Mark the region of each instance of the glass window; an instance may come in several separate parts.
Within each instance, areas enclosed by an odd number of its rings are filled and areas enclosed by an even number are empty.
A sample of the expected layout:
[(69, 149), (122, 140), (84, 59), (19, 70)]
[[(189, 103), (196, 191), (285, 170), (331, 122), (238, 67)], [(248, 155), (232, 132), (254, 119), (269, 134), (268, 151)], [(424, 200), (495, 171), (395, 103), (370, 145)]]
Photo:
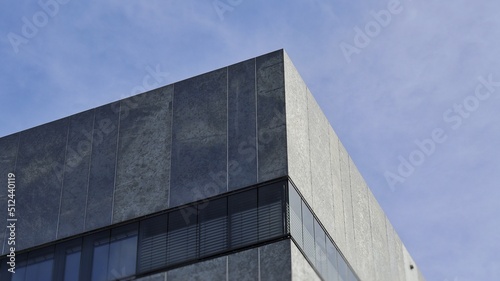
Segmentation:
[(107, 276), (108, 280), (113, 280), (135, 274), (137, 253), (137, 224), (132, 224), (124, 227), (112, 230), (109, 248), (108, 273)]
[(24, 281), (26, 276), (27, 262), (27, 254), (23, 254), (23, 255), (16, 256), (16, 264), (15, 273), (13, 274), (8, 274), (12, 276), (12, 277), (11, 281)]
[(302, 249), (303, 247), (302, 222), (302, 214), (301, 205), (302, 207), (301, 199), (299, 195), (293, 186), (289, 182), (289, 204), (290, 226), (290, 232), (292, 236)]
[(192, 259), (197, 258), (198, 249), (197, 230), (197, 206), (189, 206), (184, 208), (170, 212), (168, 215), (168, 226), (167, 249), (167, 264), (171, 265)]
[(242, 192), (229, 196), (228, 202), (229, 218), (229, 226), (230, 248), (234, 248), (258, 242), (258, 223), (257, 200), (257, 189), (252, 189), (247, 191)]
[(263, 186), (258, 189), (258, 209), (259, 231), (259, 241), (264, 241), (268, 239), (282, 235), (284, 234), (283, 216), (284, 212), (283, 207), (283, 193), (284, 183), (280, 182), (271, 185)]
[(309, 260), (315, 265), (315, 258), (314, 225), (314, 218), (311, 212), (307, 206), (303, 201), (302, 203), (303, 225), (303, 239), (304, 251)]
[(107, 237), (102, 239), (94, 241), (92, 267), (92, 272), (91, 281), (106, 281), (107, 279), (108, 264), (109, 250), (109, 237)]
[(227, 197), (210, 201), (203, 209), (198, 208), (199, 214), (199, 231), (200, 255), (201, 257), (205, 256), (226, 250), (227, 244)]
[(25, 280), (36, 281), (52, 281), (53, 268), (54, 264), (54, 256), (53, 251), (49, 252), (48, 253), (46, 249), (42, 249), (42, 252), (36, 251), (28, 253), (28, 261), (25, 276)]
[(339, 276), (337, 268), (338, 268), (337, 261), (338, 255), (337, 250), (333, 244), (330, 240), (331, 239), (326, 239), (328, 263), (327, 264), (327, 280), (337, 281), (339, 280)]
[(316, 259), (316, 263), (315, 263), (318, 271), (319, 271), (322, 276), (326, 276), (327, 274), (326, 266), (327, 262), (326, 251), (326, 240), (325, 242), (326, 237), (325, 233), (320, 225), (316, 219), (315, 218), (314, 223), (315, 242), (316, 256), (315, 254)]
[(139, 252), (138, 256), (139, 260), (138, 265), (138, 271), (143, 272), (159, 268), (165, 266), (167, 261), (167, 214), (164, 215), (156, 216), (141, 222), (140, 227)]
[(64, 252), (64, 276), (63, 280), (66, 281), (78, 281), (79, 279), (80, 267), (81, 251), (81, 247), (80, 245), (72, 247), (68, 247)]
[(338, 268), (339, 276), (340, 281), (348, 281), (347, 276), (347, 274), (348, 268), (346, 263), (342, 256), (341, 257), (340, 253), (337, 253)]

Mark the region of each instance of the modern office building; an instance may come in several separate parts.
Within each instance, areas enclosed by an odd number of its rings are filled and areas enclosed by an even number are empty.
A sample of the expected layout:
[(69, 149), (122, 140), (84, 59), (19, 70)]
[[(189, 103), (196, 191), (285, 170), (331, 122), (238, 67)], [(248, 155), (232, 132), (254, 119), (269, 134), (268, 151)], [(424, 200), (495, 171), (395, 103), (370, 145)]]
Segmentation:
[(0, 237), (0, 280), (5, 281), (92, 280), (273, 280), (422, 281), (423, 277), (292, 63), (284, 51), (280, 50), (14, 134), (0, 138), (0, 174), (5, 187), (0, 189), (1, 230)]

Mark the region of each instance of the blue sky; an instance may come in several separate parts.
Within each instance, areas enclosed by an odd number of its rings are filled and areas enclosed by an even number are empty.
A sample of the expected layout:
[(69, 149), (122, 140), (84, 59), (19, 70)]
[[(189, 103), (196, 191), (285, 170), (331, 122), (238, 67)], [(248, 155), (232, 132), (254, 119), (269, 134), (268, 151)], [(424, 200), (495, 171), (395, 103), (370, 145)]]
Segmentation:
[[(45, 0), (4, 2), (0, 14), (0, 137), (154, 88), (281, 48), (285, 49), (306, 82), (400, 236), (428, 280), (473, 281), (500, 280), (500, 218), (500, 161), (500, 112), (500, 16), (500, 2), (491, 0), (446, 2), (440, 1), (376, 0), (365, 3), (344, 0), (276, 1), (247, 0), (161, 1), (154, 0), (144, 1), (116, 0), (104, 1)], [(156, 79), (143, 80), (156, 71)]]

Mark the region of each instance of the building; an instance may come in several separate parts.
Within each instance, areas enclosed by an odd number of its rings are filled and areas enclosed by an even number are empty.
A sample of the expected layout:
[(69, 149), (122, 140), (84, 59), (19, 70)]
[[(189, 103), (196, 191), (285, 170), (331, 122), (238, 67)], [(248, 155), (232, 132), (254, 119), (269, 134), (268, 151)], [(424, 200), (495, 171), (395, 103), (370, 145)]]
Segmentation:
[[(2, 248), (0, 279), (10, 281), (85, 280), (334, 280), (350, 281), (425, 280), (285, 52), (280, 50), (274, 52), (20, 132), (0, 138), (0, 175), (6, 179), (10, 176), (9, 188), (0, 189), (0, 204), (5, 232), (0, 237)], [(9, 274), (12, 242), (15, 241), (15, 274)]]

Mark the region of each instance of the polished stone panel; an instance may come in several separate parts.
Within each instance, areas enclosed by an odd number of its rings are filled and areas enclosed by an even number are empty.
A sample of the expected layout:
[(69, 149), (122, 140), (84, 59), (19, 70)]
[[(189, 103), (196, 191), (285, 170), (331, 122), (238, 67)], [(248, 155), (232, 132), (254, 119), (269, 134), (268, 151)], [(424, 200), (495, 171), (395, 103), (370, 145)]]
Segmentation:
[(57, 236), (58, 239), (80, 233), (84, 231), (86, 203), (87, 195), (91, 149), (92, 149), (92, 134), (94, 119), (94, 110), (90, 110), (69, 117), (70, 121), (65, 164), (63, 188), (60, 208), (59, 213), (59, 224)]
[(291, 280), (291, 240), (287, 239), (279, 242), (274, 243), (263, 246), (259, 248), (260, 266), (260, 280)]
[(310, 151), (311, 159), (310, 163), (311, 167), (311, 180), (313, 193), (312, 200), (313, 210), (325, 227), (329, 233), (334, 233), (334, 202), (332, 185), (333, 184), (331, 171), (329, 133), (330, 126), (326, 118), (311, 93), (307, 91), (308, 108)]
[(175, 92), (173, 102), (173, 118), (172, 147), (170, 206), (175, 206), (216, 195), (227, 191), (227, 69), (223, 68), (175, 84)]
[(259, 248), (254, 248), (246, 251), (236, 253), (228, 256), (228, 280), (251, 281), (258, 280), (259, 276), (259, 263), (258, 265), (259, 257)]
[(85, 230), (89, 230), (105, 226), (111, 224), (112, 216), (112, 206), (115, 181), (116, 156), (119, 121), (119, 102), (115, 102), (95, 109), (95, 117), (93, 129), (91, 133), (92, 139), (92, 148), (88, 191), (85, 224)]
[(310, 141), (309, 131), (308, 106), (307, 108), (308, 100), (307, 87), (288, 56), (284, 53), (285, 96), (286, 116), (286, 122), (288, 169), (288, 174), (299, 189), (308, 202), (313, 202), (312, 196), (311, 177)]
[(258, 181), (261, 182), (282, 176), (287, 175), (287, 156), (285, 114), (285, 99), (284, 78), (283, 51), (278, 51), (256, 58), (257, 90), (257, 123), (258, 145)]
[(172, 98), (174, 87), (170, 85), (139, 95), (121, 101), (120, 110), (119, 142), (118, 147), (116, 181), (113, 210), (113, 222), (118, 222), (159, 211), (168, 208), (168, 203), (170, 175), (170, 163), (172, 116)]
[(257, 182), (257, 168), (256, 105), (256, 96), (255, 59), (251, 59), (228, 67), (228, 171), (228, 189), (233, 190), (253, 184)]
[(227, 280), (227, 256), (217, 258), (208, 260), (200, 262), (190, 265), (171, 270), (167, 272), (167, 280), (170, 281), (187, 281), (185, 280), (194, 281), (217, 280)]
[(16, 174), (17, 181), (16, 202), (23, 202), (16, 205), (16, 214), (18, 218), (16, 242), (16, 250), (24, 249), (56, 239), (60, 203), (64, 170), (65, 156), (68, 131), (69, 117), (21, 132), (17, 164), (18, 170)]
[[(0, 177), (3, 182), (7, 182), (9, 172), (10, 173), (16, 173), (16, 160), (18, 149), (19, 133), (0, 138)], [(8, 205), (9, 195), (7, 186), (4, 186), (4, 188), (0, 188), (0, 210), (3, 210), (0, 216), (2, 220), (0, 224), (1, 229), (0, 232), (0, 254), (7, 253), (8, 245), (4, 244), (5, 240), (4, 240), (7, 235), (7, 225), (6, 220), (8, 217), (7, 211)]]
[(355, 252), (357, 262), (355, 268), (361, 279), (366, 280), (370, 278), (375, 279), (374, 258), (372, 240), (372, 233), (370, 215), (370, 210), (367, 186), (358, 170), (350, 158), (349, 159), (349, 166), (351, 182), (351, 188), (353, 211), (354, 224)]

